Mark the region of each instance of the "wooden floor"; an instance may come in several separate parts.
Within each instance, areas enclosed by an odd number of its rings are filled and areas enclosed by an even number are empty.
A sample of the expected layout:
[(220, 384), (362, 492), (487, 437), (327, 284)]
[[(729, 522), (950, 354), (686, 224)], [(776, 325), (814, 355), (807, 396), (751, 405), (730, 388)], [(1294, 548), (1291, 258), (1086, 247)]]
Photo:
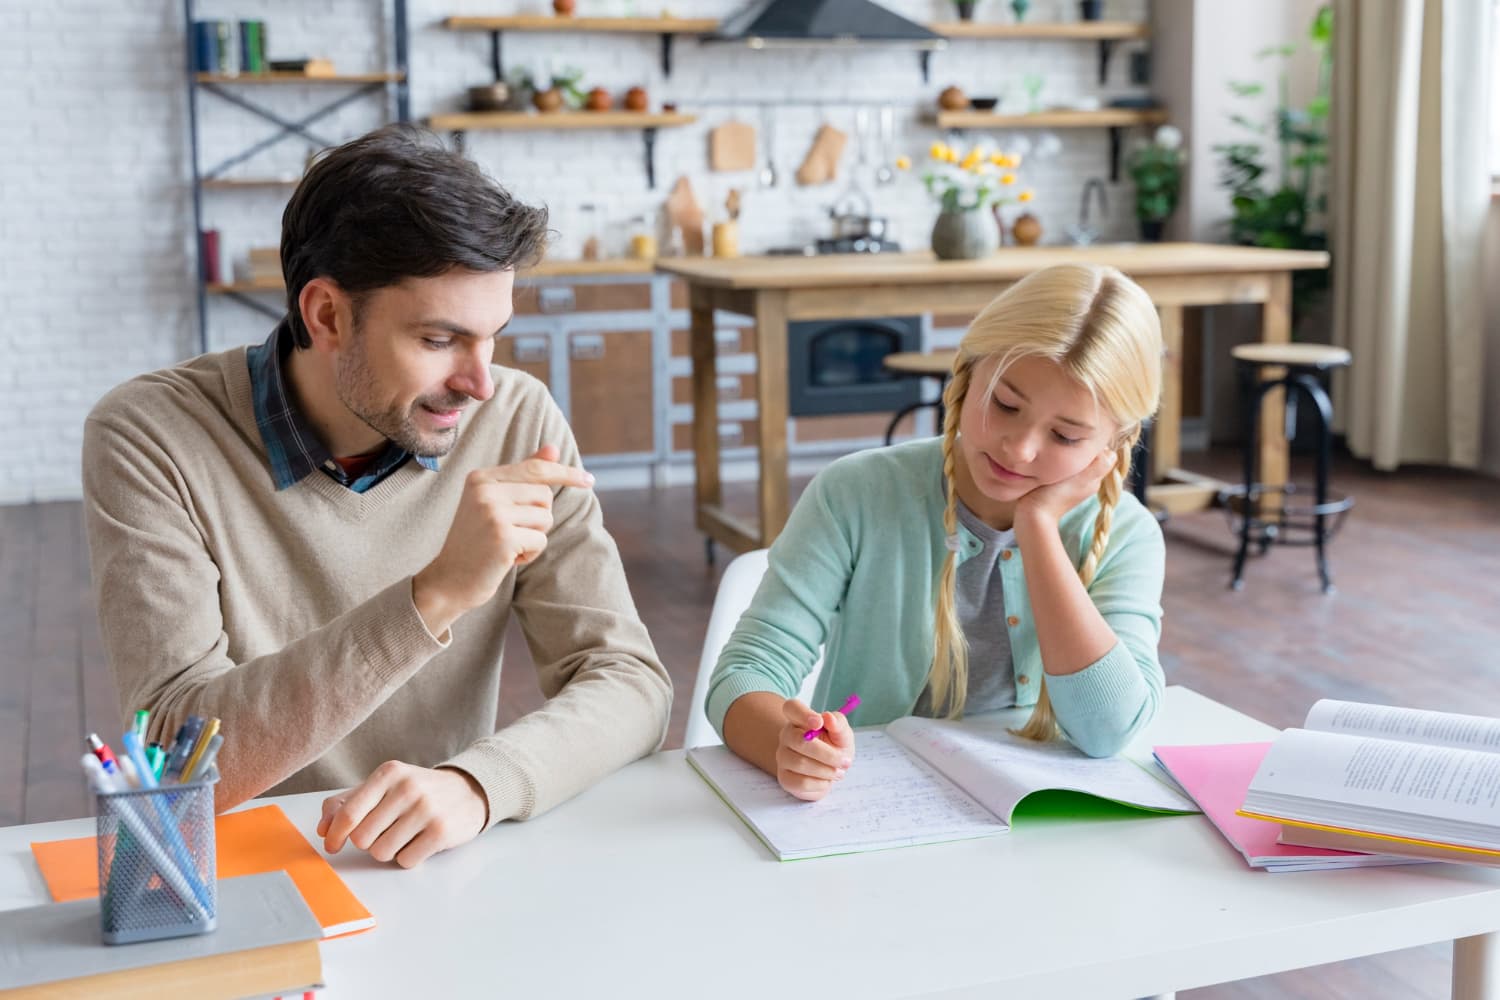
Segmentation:
[[(1177, 518), (1169, 524), (1163, 656), (1169, 683), (1180, 683), (1277, 726), (1296, 725), (1316, 698), (1330, 696), (1500, 715), (1500, 483), (1474, 476), (1426, 469), (1382, 476), (1346, 459), (1336, 470), (1335, 485), (1357, 496), (1357, 507), (1331, 549), (1338, 594), (1320, 594), (1310, 549), (1281, 548), (1251, 562), (1244, 591), (1225, 589), (1232, 543), (1222, 514), (1213, 512)], [(0, 508), (0, 826), (88, 814), (77, 762), (86, 730), (119, 733), (121, 725), (95, 624), (78, 503)], [(669, 747), (678, 745), (713, 593), (725, 560), (707, 567), (701, 538), (692, 530), (691, 489), (684, 488), (604, 494), (607, 521), (620, 546), (635, 599), (678, 688)], [(1431, 947), (1181, 994), (1194, 1000), (1426, 998), (1447, 997), (1448, 949)], [(505, 721), (541, 702), (519, 636), (510, 643), (500, 711)], [(1209, 455), (1204, 471), (1231, 471), (1232, 455)], [(748, 510), (754, 494), (741, 488), (730, 495)]]

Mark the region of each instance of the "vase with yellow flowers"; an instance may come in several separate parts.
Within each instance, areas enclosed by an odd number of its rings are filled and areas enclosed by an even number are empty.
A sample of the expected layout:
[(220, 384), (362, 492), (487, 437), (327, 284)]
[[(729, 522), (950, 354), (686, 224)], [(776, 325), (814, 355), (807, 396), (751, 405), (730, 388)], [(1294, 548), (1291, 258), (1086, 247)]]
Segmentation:
[[(992, 212), (1004, 205), (1031, 201), (1033, 193), (1018, 186), (1021, 155), (1001, 151), (986, 145), (977, 145), (966, 150), (940, 142), (930, 146), (928, 160), (919, 175), (926, 191), (939, 202), (940, 210), (933, 228), (931, 240), (933, 252), (941, 259), (975, 259), (992, 255), (1000, 245), (1000, 229)], [(911, 160), (903, 156), (897, 163), (899, 169), (912, 170)]]

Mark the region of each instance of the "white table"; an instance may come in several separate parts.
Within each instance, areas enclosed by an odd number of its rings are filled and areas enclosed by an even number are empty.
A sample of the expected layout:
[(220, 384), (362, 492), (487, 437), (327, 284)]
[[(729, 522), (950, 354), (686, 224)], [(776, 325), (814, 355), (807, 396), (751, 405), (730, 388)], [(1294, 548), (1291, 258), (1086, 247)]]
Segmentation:
[[(1455, 939), (1454, 997), (1464, 1000), (1499, 996), (1500, 872), (1448, 864), (1276, 875), (1249, 870), (1202, 816), (1135, 818), (1086, 822), (1036, 821), (989, 839), (779, 864), (674, 750), (636, 763), (537, 821), (503, 826), (413, 872), (382, 865), (349, 848), (333, 863), (380, 922), (376, 930), (323, 944), (329, 999), (423, 996), (644, 997), (767, 998), (835, 992), (856, 997), (1139, 997)], [(1263, 739), (1269, 728), (1183, 688), (1170, 688), (1162, 716), (1140, 745)], [(88, 834), (92, 820), (0, 828), (0, 909), (33, 904), (47, 897), (28, 850), (29, 841)], [(312, 832), (321, 795), (276, 799), (300, 828)]]

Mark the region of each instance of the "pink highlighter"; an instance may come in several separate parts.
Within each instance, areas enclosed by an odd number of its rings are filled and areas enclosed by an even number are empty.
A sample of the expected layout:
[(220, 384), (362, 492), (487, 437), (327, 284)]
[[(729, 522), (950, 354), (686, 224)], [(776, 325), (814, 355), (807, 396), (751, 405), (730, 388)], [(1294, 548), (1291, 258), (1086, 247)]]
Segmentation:
[[(844, 704), (839, 710), (841, 714), (847, 715), (860, 704), (860, 700), (857, 694), (851, 694)], [(803, 737), (804, 741), (811, 741), (815, 739), (824, 732), (824, 728), (820, 727), (806, 731)]]

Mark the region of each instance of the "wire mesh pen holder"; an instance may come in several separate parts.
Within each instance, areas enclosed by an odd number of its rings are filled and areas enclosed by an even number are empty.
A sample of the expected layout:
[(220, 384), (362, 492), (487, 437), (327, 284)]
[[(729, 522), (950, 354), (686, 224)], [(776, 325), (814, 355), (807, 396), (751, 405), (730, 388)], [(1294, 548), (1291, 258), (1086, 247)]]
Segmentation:
[(97, 833), (102, 939), (105, 944), (123, 944), (205, 933), (216, 929), (216, 859), (213, 791), (219, 775), (213, 770), (206, 779), (184, 784), (171, 784), (152, 789), (97, 793)]

